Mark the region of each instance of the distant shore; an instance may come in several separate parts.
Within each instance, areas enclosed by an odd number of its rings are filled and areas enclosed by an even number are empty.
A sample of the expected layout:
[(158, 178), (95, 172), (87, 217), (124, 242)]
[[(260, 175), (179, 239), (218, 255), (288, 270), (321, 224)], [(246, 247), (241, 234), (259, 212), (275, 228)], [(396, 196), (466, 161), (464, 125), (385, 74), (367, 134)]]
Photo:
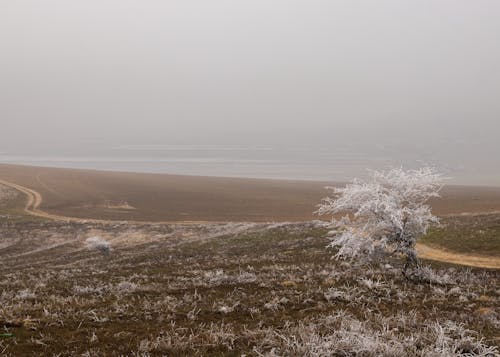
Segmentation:
[[(275, 221), (302, 221), (322, 218), (315, 215), (316, 206), (322, 198), (330, 193), (324, 187), (342, 184), (333, 182), (238, 178), (214, 177), (136, 173), (56, 168), (0, 164), (0, 179), (23, 186), (40, 194), (43, 199), (40, 209), (51, 214), (87, 219), (150, 221), (250, 221), (254, 222)], [(434, 212), (439, 215), (452, 215), (500, 212), (500, 187), (470, 186), (448, 185), (442, 191), (442, 198), (431, 202)]]

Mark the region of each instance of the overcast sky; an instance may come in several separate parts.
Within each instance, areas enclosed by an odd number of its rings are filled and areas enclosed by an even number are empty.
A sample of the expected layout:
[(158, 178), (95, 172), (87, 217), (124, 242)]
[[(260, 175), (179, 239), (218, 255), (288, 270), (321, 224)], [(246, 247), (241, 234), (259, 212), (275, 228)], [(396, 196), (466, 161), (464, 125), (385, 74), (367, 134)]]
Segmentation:
[(32, 1), (0, 1), (0, 152), (16, 153), (66, 149), (81, 152), (96, 146), (159, 144), (228, 144), (292, 146), (320, 146), (333, 150), (345, 145), (369, 149), (376, 145), (409, 151), (418, 156), (420, 150), (432, 151), (438, 157), (470, 164), (478, 160), (500, 165), (500, 1), (472, 0), (359, 1), (273, 0), (162, 0), (128, 0)]

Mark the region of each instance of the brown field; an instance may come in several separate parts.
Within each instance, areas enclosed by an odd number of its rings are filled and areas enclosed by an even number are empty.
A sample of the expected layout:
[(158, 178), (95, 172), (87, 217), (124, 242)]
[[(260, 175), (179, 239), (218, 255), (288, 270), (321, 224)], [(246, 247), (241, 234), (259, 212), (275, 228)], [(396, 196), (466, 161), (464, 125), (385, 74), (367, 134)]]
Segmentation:
[[(500, 270), (464, 267), (464, 261), (447, 259), (447, 253), (467, 259), (480, 257), (489, 264), (469, 264), (491, 268), (498, 267), (500, 216), (496, 214), (467, 214), (442, 218), (443, 224), (423, 239), (426, 248), (438, 252), (442, 261), (423, 260), (425, 279), (419, 283), (403, 278), (400, 272), (403, 264), (397, 257), (387, 257), (386, 261), (349, 262), (332, 259), (334, 251), (326, 249), (328, 226), (320, 221), (288, 223), (180, 223), (114, 222), (110, 219), (145, 220), (211, 220), (230, 221), (309, 220), (315, 205), (324, 194), (324, 183), (171, 176), (40, 168), (0, 165), (0, 179), (22, 186), (0, 186), (0, 356), (305, 356), (497, 356), (500, 343)], [(450, 187), (444, 191), (444, 200), (433, 205), (439, 214), (494, 211), (499, 209), (499, 189)], [(63, 216), (109, 219), (101, 221), (75, 219), (47, 220), (44, 211)], [(41, 197), (43, 201), (40, 211), (35, 210)]]
[[(254, 222), (273, 221), (303, 221), (319, 218), (313, 214), (320, 199), (329, 193), (324, 187), (333, 183), (322, 182), (206, 177), (135, 173), (111, 172), (84, 170), (35, 167), (0, 164), (0, 179), (21, 185), (40, 193), (43, 199), (40, 209), (51, 214), (90, 219), (145, 221), (250, 221)], [(443, 198), (431, 203), (437, 215), (480, 213), (500, 211), (500, 187), (446, 186), (442, 192)]]

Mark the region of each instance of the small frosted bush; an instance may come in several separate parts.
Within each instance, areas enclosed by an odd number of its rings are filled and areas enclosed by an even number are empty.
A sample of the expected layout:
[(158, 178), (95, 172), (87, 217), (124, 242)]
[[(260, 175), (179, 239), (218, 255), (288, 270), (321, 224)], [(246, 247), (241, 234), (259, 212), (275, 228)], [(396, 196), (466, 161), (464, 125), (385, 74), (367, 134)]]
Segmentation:
[(132, 293), (136, 291), (138, 289), (138, 285), (132, 282), (128, 281), (123, 281), (119, 283), (114, 287), (115, 292), (122, 294)]
[(16, 299), (21, 300), (25, 300), (32, 299), (36, 298), (36, 294), (29, 289), (26, 289), (24, 290), (19, 291), (15, 297)]
[(111, 250), (111, 245), (109, 242), (98, 236), (94, 236), (86, 239), (86, 244), (89, 250), (90, 249), (94, 249), (98, 250), (103, 254), (107, 255), (110, 254)]

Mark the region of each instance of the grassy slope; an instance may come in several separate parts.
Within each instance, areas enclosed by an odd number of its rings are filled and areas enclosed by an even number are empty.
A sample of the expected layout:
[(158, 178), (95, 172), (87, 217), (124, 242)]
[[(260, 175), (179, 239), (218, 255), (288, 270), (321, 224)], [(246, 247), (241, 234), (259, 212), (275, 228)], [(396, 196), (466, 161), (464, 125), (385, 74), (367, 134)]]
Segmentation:
[[(445, 278), (443, 284), (416, 286), (400, 278), (397, 268), (384, 273), (380, 269), (335, 262), (325, 247), (324, 230), (305, 225), (293, 225), (247, 230), (240, 234), (224, 233), (223, 227), (194, 226), (186, 227), (153, 225), (119, 225), (113, 226), (33, 222), (0, 225), (0, 234), (5, 237), (29, 237), (0, 252), (0, 286), (4, 294), (0, 295), (0, 325), (12, 338), (0, 339), (0, 348), (13, 355), (40, 354), (89, 355), (128, 355), (135, 353), (194, 355), (253, 355), (254, 348), (263, 353), (275, 348), (284, 355), (303, 355), (308, 348), (319, 348), (325, 339), (336, 339), (337, 334), (376, 340), (379, 347), (385, 345), (385, 338), (408, 349), (415, 348), (414, 336), (426, 346), (434, 344), (433, 335), (425, 330), (436, 322), (453, 321), (477, 332), (491, 344), (495, 344), (498, 301), (498, 272), (468, 272), (464, 269), (454, 270), (461, 287), (457, 291), (454, 278)], [(107, 237), (115, 249), (109, 257), (84, 248), (83, 237), (95, 234)], [(304, 346), (294, 347), (284, 339), (299, 341)], [(348, 353), (356, 348), (349, 343), (343, 347)], [(360, 322), (363, 327), (357, 332), (353, 331)], [(381, 355), (380, 351), (373, 350), (371, 355)], [(207, 240), (216, 231), (218, 236)], [(342, 326), (352, 320), (352, 326)]]
[[(442, 219), (442, 227), (431, 229), (427, 235), (421, 239), (421, 242), (427, 245), (452, 252), (467, 254), (500, 257), (500, 215), (494, 214), (489, 215), (447, 217)], [(26, 221), (44, 221), (41, 218), (27, 217), (23, 210), (27, 198), (20, 194), (16, 194), (9, 200), (0, 203), (0, 221), (10, 220), (19, 222)]]
[[(351, 327), (341, 327), (344, 320), (363, 325), (360, 338), (376, 338), (381, 333), (393, 343), (405, 346), (404, 337), (416, 334), (429, 346), (434, 336), (426, 331), (431, 323), (453, 321), (478, 332), (490, 344), (498, 344), (499, 273), (458, 268), (440, 285), (418, 287), (401, 280), (396, 270), (388, 273), (376, 269), (335, 262), (326, 248), (325, 230), (301, 225), (225, 234), (222, 226), (111, 225), (52, 222), (33, 219), (22, 214), (23, 196), (17, 196), (0, 208), (8, 217), (0, 217), (0, 244), (5, 243), (0, 252), (0, 328), (14, 337), (0, 337), (0, 350), (7, 355), (51, 354), (78, 355), (83, 353), (115, 355), (137, 353), (192, 355), (240, 355), (242, 350), (251, 356), (254, 348), (261, 352), (269, 352), (274, 346), (285, 355), (302, 355), (310, 347), (341, 332), (349, 337)], [(84, 238), (95, 235), (103, 236), (112, 242), (115, 251), (108, 257), (85, 249)], [(481, 218), (479, 225), (494, 226), (494, 218)], [(462, 218), (449, 226), (460, 231)], [(308, 347), (291, 346), (292, 339)], [(460, 280), (460, 290), (453, 282), (453, 276)], [(474, 226), (476, 218), (466, 223)]]
[[(452, 252), (475, 255), (483, 255), (487, 256), (500, 257), (500, 215), (496, 214), (488, 214), (484, 215), (446, 217), (442, 219), (440, 228), (432, 228), (426, 236), (421, 239), (421, 243), (437, 248), (447, 250)], [(43, 221), (42, 218), (25, 216), (24, 207), (26, 201), (26, 197), (19, 193), (14, 192), (10, 200), (5, 200), (0, 203), (0, 221), (9, 220), (19, 222)]]

